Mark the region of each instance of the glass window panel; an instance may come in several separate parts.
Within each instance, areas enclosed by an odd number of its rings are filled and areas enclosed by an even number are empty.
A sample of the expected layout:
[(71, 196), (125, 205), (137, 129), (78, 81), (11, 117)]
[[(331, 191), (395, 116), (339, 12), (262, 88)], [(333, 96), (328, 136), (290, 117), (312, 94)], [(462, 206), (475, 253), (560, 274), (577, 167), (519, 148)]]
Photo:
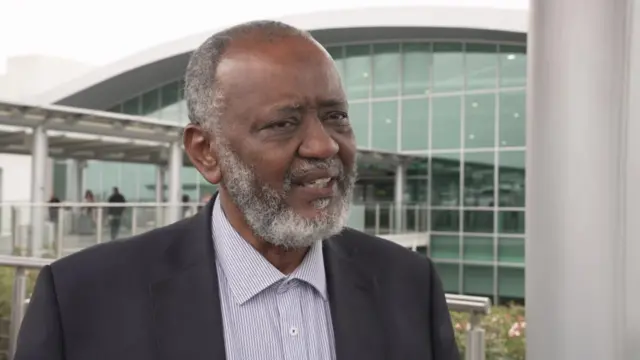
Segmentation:
[(440, 263), (436, 261), (434, 263), (437, 272), (442, 282), (445, 293), (453, 293), (455, 294), (460, 292), (459, 280), (460, 272), (460, 267), (458, 264)]
[(102, 170), (102, 177), (101, 188), (94, 191), (94, 195), (98, 198), (105, 201), (112, 192), (112, 187), (120, 187), (121, 183), (121, 173), (122, 163), (110, 162), (101, 162)]
[(525, 146), (526, 142), (526, 128), (525, 124), (526, 118), (526, 95), (525, 91), (518, 91), (514, 92), (504, 92), (500, 94), (500, 99), (499, 103), (500, 109), (499, 115), (500, 145), (504, 147)]
[(434, 43), (433, 48), (433, 74), (434, 80), (433, 84), (434, 92), (453, 92), (463, 90), (464, 76), (462, 43)]
[(499, 238), (498, 243), (498, 261), (506, 263), (518, 263), (525, 264), (525, 238)]
[(448, 232), (460, 232), (460, 227), (459, 210), (431, 210), (431, 231)]
[(499, 214), (498, 225), (500, 233), (519, 234), (524, 234), (525, 230), (525, 215), (524, 211), (500, 211)]
[(118, 186), (121, 193), (129, 203), (130, 202), (138, 201), (139, 192), (138, 185), (139, 187), (138, 171), (140, 167), (139, 164), (121, 163), (121, 172), (125, 181), (120, 181), (119, 186)]
[(349, 115), (350, 123), (354, 133), (356, 140), (358, 146), (362, 147), (369, 148), (369, 108), (370, 104), (366, 102), (361, 102), (359, 103), (353, 103), (349, 105)]
[(431, 235), (430, 242), (431, 258), (435, 260), (440, 259), (448, 259), (448, 260), (460, 258), (460, 240), (458, 235)]
[(179, 122), (179, 123), (183, 124), (187, 124), (189, 121), (186, 100), (181, 100), (177, 103), (178, 105), (178, 110), (180, 115)]
[(475, 261), (487, 261), (492, 262), (494, 259), (493, 238), (489, 237), (465, 236), (463, 237), (464, 245), (463, 256), (464, 260)]
[(359, 99), (364, 99), (369, 98), (369, 94), (371, 75), (371, 61), (370, 52), (371, 50), (369, 45), (355, 45), (346, 47), (345, 72), (345, 76), (344, 81), (346, 88), (347, 95), (350, 100)]
[(467, 95), (465, 99), (465, 148), (493, 148), (495, 145), (495, 116), (496, 98), (495, 94), (479, 94), (477, 95)]
[(330, 54), (333, 59), (340, 74), (341, 78), (343, 78), (345, 73), (344, 66), (345, 59), (344, 58), (344, 47), (340, 46), (336, 46), (338, 47), (331, 47), (327, 48), (327, 52)]
[(482, 44), (466, 43), (466, 73), (467, 77), (466, 81), (467, 89), (471, 90), (486, 89), (495, 89), (497, 86), (497, 71), (498, 65), (497, 46), (490, 44)]
[(463, 265), (463, 294), (473, 295), (493, 296), (494, 290), (494, 267), (489, 265)]
[(495, 186), (494, 182), (495, 168), (495, 154), (492, 150), (491, 152), (465, 153), (464, 158), (464, 164), (465, 168), (464, 175), (464, 203), (466, 207), (493, 207), (495, 203)]
[(402, 150), (429, 150), (429, 138), (428, 134), (429, 128), (428, 120), (429, 116), (429, 103), (427, 99), (404, 99), (402, 102), (402, 138), (401, 140)]
[(374, 73), (373, 78), (373, 97), (393, 97), (398, 96), (400, 81), (400, 49), (399, 44), (373, 44), (373, 69)]
[(526, 85), (527, 62), (526, 57), (526, 47), (524, 46), (500, 45), (500, 87), (522, 87)]
[(498, 267), (498, 292), (500, 297), (521, 298), (525, 297), (525, 268)]
[(525, 151), (500, 151), (499, 156), (499, 207), (525, 207)]
[(146, 115), (155, 113), (160, 107), (159, 89), (154, 89), (142, 95), (142, 115)]
[(430, 74), (429, 70), (430, 66), (431, 48), (431, 43), (404, 43), (402, 46), (403, 60), (403, 80), (402, 95), (423, 95), (429, 93), (430, 85)]
[(467, 233), (490, 233), (494, 232), (494, 211), (474, 210), (472, 211), (468, 210), (464, 212), (464, 224), (463, 231)]
[(449, 97), (436, 97), (432, 99), (432, 149), (456, 149), (460, 148), (461, 118), (461, 96), (451, 96)]
[(123, 113), (131, 115), (139, 115), (140, 113), (140, 97), (135, 97), (133, 98), (128, 100), (124, 102), (123, 107)]
[(167, 120), (176, 121), (176, 122), (180, 120), (180, 116), (179, 107), (177, 103), (179, 95), (178, 86), (178, 82), (173, 82), (166, 85), (161, 88), (161, 95), (162, 119)]
[(84, 192), (88, 190), (92, 191), (96, 195), (102, 188), (102, 178), (103, 162), (99, 161), (91, 160), (87, 162), (87, 166), (84, 170), (84, 183), (82, 196), (84, 201)]
[(397, 151), (397, 101), (376, 102), (372, 103), (372, 142), (371, 147), (378, 150)]
[(433, 177), (431, 195), (431, 205), (436, 206), (456, 206), (460, 205), (460, 153), (451, 153), (447, 154), (434, 154), (431, 160)]
[[(139, 200), (143, 202), (148, 201), (155, 202), (156, 198), (155, 186), (156, 180), (156, 166), (143, 164), (138, 164)], [(169, 185), (165, 183), (165, 186)]]
[(122, 104), (118, 104), (108, 109), (107, 111), (117, 113), (121, 113), (122, 111)]

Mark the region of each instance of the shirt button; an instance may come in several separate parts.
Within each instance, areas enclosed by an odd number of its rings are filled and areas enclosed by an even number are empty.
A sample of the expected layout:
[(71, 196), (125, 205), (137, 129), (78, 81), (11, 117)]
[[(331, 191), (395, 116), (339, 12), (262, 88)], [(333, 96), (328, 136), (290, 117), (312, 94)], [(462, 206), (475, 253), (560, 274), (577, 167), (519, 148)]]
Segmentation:
[(299, 332), (298, 328), (294, 326), (292, 326), (289, 330), (289, 334), (292, 336), (297, 336)]

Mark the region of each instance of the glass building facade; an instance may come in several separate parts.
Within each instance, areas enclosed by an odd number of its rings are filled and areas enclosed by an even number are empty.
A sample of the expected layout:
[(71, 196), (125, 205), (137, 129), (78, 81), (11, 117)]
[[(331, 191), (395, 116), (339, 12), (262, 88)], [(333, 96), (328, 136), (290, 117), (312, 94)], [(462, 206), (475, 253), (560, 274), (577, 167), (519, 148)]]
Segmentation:
[[(525, 116), (526, 50), (524, 44), (510, 43), (407, 41), (388, 43), (370, 43), (327, 46), (337, 65), (350, 101), (350, 116), (359, 148), (417, 155), (419, 159), (409, 165), (406, 176), (405, 203), (424, 205), (429, 236), (429, 254), (436, 264), (447, 292), (490, 296), (500, 302), (524, 299)], [(142, 201), (155, 199), (155, 167), (150, 165), (89, 162), (83, 186), (105, 199), (113, 186), (118, 186), (129, 199)], [(109, 111), (153, 117), (183, 123), (188, 121), (181, 80), (176, 80), (115, 105)], [(394, 201), (394, 174), (371, 169), (360, 181), (355, 201), (365, 203)], [(184, 168), (182, 175), (184, 193), (195, 199), (214, 190), (193, 168)]]

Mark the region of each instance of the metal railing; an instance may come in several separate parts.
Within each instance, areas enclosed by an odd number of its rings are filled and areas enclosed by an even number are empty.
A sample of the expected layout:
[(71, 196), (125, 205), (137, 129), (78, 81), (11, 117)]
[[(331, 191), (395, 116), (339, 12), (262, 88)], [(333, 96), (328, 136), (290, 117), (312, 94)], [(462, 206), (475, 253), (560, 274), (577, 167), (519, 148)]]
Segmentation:
[[(121, 204), (104, 203), (0, 203), (0, 253), (25, 256), (48, 257), (60, 257), (91, 245), (107, 241), (115, 237), (121, 238), (138, 234), (171, 223), (175, 218), (169, 218), (168, 214), (177, 212), (180, 219), (195, 213), (203, 205), (198, 203), (183, 203), (179, 204), (144, 202)], [(392, 203), (353, 204), (348, 226), (376, 236), (388, 236), (402, 234), (425, 234), (428, 230), (428, 210), (425, 204), (396, 206)], [(113, 208), (123, 208), (121, 216), (113, 216)]]
[[(14, 284), (12, 292), (11, 314), (9, 332), (9, 360), (12, 360), (16, 348), (18, 332), (28, 303), (27, 284), (27, 272), (31, 269), (40, 269), (54, 261), (51, 259), (45, 259), (28, 257), (0, 255), (0, 267), (10, 267), (15, 269)], [(460, 312), (465, 312), (470, 314), (470, 328), (467, 333), (466, 356), (466, 360), (485, 360), (485, 345), (484, 330), (481, 326), (480, 320), (482, 316), (489, 314), (491, 306), (491, 299), (484, 297), (480, 297), (460, 295), (446, 294), (447, 305), (451, 311)]]

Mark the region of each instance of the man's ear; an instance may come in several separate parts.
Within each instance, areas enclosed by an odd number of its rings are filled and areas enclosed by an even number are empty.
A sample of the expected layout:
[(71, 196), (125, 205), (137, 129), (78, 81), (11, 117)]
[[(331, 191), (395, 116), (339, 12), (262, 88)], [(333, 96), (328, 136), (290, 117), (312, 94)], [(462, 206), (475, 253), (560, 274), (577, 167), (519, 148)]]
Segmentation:
[(204, 130), (201, 126), (194, 124), (189, 124), (184, 128), (183, 139), (184, 147), (191, 162), (201, 175), (211, 184), (218, 184), (221, 180), (221, 173), (219, 165), (217, 153), (214, 152), (216, 148), (213, 137)]

